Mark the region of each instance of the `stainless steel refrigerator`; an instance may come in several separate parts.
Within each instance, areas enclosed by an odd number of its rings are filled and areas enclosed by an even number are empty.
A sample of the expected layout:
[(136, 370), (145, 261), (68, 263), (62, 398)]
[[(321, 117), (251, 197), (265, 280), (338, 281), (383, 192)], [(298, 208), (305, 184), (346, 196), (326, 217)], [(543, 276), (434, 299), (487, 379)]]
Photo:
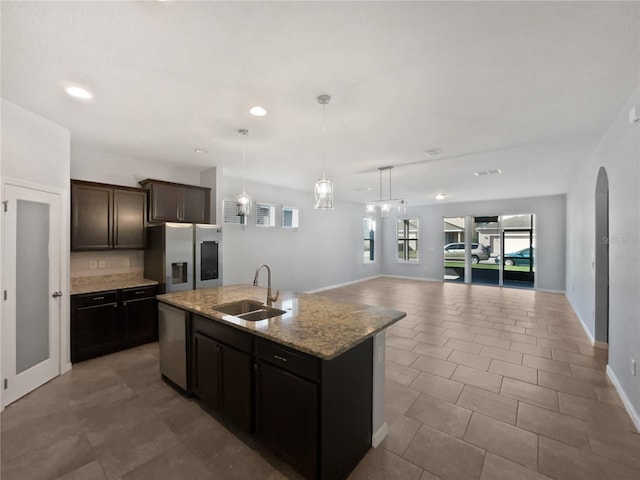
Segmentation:
[[(147, 246), (144, 256), (145, 278), (159, 281), (161, 294), (222, 285), (222, 229), (216, 225), (172, 223), (151, 226), (147, 227)], [(158, 309), (160, 369), (163, 378), (176, 387), (188, 391), (190, 382), (188, 377), (187, 360), (190, 355), (189, 334), (188, 330), (189, 326), (185, 312), (159, 302)]]
[(144, 254), (144, 277), (160, 282), (160, 293), (170, 293), (187, 290), (212, 287), (222, 285), (222, 229), (219, 225), (175, 223), (166, 223), (147, 227), (147, 247)]

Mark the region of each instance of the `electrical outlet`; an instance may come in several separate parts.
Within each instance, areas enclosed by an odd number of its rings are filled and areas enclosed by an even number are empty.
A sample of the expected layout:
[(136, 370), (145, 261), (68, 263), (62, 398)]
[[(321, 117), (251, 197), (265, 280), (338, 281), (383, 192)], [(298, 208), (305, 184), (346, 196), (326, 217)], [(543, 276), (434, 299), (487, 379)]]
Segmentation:
[(631, 374), (634, 376), (636, 376), (636, 363), (635, 359), (632, 358), (631, 361)]
[(98, 268), (98, 265), (96, 260), (91, 260), (89, 263), (89, 268), (93, 270)]
[(104, 260), (100, 260), (98, 263), (98, 268), (102, 269), (106, 268), (106, 261)]

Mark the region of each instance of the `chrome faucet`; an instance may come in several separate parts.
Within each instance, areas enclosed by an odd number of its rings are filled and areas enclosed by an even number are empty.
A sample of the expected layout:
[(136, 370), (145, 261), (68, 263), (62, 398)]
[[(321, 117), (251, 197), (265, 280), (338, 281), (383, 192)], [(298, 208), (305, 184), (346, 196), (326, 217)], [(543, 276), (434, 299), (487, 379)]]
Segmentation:
[(279, 291), (276, 291), (275, 297), (271, 297), (271, 270), (269, 264), (261, 264), (257, 267), (253, 282), (253, 285), (256, 286), (258, 285), (258, 278), (260, 270), (264, 267), (267, 269), (268, 275), (268, 282), (267, 299), (267, 303), (266, 301), (267, 306), (272, 306), (273, 302), (277, 301), (279, 295)]

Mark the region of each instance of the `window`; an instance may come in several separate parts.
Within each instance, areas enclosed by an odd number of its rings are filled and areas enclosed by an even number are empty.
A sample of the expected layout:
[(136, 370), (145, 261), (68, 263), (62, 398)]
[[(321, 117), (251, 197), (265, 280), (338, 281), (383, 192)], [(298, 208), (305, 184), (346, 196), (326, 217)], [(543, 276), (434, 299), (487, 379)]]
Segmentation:
[(368, 218), (364, 218), (364, 262), (369, 263), (374, 262), (375, 254), (375, 220)]
[(224, 219), (224, 223), (233, 224), (246, 225), (246, 217), (243, 215), (238, 215), (237, 210), (237, 205), (236, 201), (230, 200), (223, 200)]
[(255, 210), (256, 214), (256, 225), (258, 226), (275, 227), (275, 208), (273, 205), (266, 203), (256, 202), (256, 206)]
[(292, 207), (282, 206), (282, 228), (298, 228), (298, 209)]
[(405, 219), (397, 219), (397, 253), (396, 260), (402, 262), (418, 262), (418, 218), (407, 218)]

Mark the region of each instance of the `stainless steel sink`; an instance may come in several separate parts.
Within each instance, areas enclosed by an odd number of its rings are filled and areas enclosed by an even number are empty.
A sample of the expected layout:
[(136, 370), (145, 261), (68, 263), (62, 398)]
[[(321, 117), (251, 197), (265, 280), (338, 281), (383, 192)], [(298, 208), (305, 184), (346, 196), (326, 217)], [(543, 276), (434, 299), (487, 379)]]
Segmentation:
[(241, 300), (239, 301), (214, 307), (216, 311), (234, 316), (249, 321), (257, 321), (266, 319), (286, 314), (286, 312), (282, 310), (264, 305), (259, 302), (248, 300)]

